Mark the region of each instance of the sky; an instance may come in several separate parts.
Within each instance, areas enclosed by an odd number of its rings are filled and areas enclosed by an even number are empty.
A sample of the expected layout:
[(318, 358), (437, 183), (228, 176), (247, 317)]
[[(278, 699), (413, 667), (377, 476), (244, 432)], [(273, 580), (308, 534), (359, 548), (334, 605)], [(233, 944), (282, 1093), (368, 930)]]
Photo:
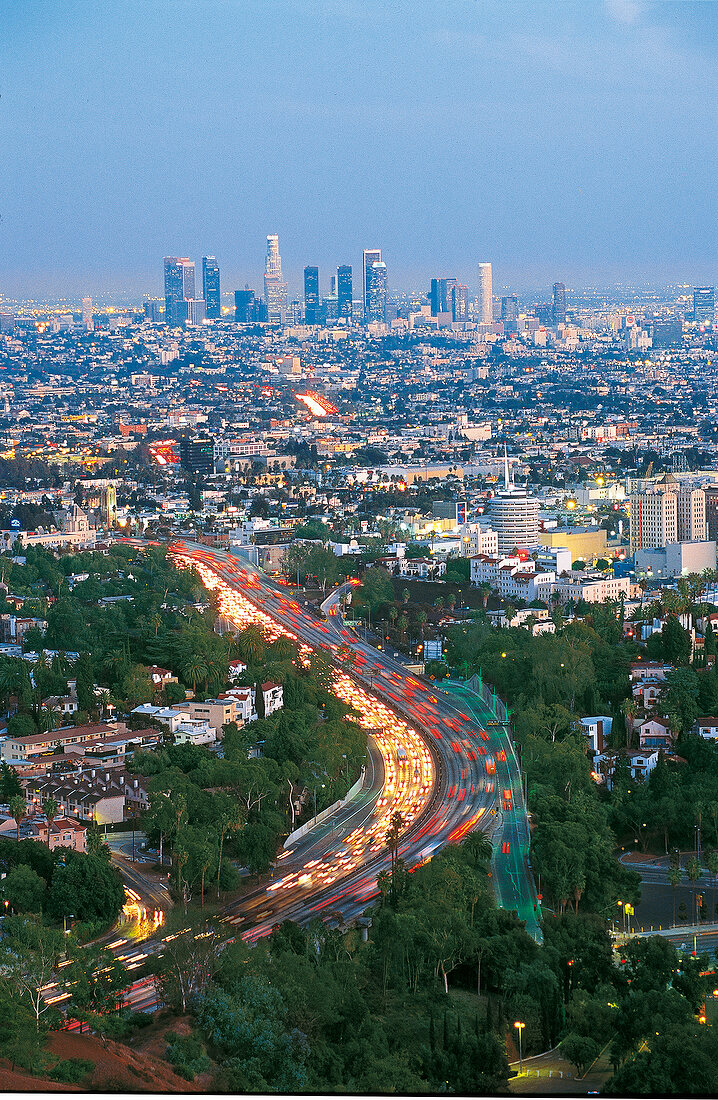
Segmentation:
[(431, 276), (455, 276), (475, 291), (477, 260), (493, 262), (495, 288), (536, 289), (560, 280), (572, 287), (637, 282), (714, 283), (718, 274), (718, 101), (715, 96), (718, 43), (718, 0), (294, 0), (24, 0), (4, 5), (0, 53), (0, 297), (162, 294), (162, 256), (218, 257), (224, 290), (261, 286), (266, 234), (277, 232), (291, 296), (299, 293), (304, 264), (319, 264), (324, 294), (330, 272), (345, 262), (360, 270), (362, 248), (381, 247), (391, 290), (425, 289)]

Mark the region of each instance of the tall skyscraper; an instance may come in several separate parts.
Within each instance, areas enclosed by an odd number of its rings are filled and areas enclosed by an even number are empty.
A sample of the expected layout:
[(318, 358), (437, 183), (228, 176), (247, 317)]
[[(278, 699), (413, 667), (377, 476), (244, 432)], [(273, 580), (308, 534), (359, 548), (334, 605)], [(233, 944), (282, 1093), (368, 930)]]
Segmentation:
[(715, 311), (715, 287), (695, 287), (693, 293), (693, 305), (694, 321), (698, 323), (713, 322)]
[(320, 324), (319, 268), (315, 266), (306, 266), (304, 270), (305, 323), (309, 325)]
[(511, 322), (518, 320), (518, 300), (516, 295), (510, 295), (501, 297), (501, 320)]
[(365, 319), (366, 323), (375, 322), (385, 323), (386, 319), (387, 299), (387, 271), (386, 264), (381, 261), (375, 261), (368, 268), (366, 274), (366, 288)]
[(558, 282), (553, 285), (553, 295), (552, 318), (554, 324), (563, 324), (566, 320), (566, 295), (565, 284)]
[(493, 320), (492, 268), (491, 262), (479, 262), (478, 267), (478, 283), (479, 321), (483, 324), (491, 324)]
[(263, 304), (255, 295), (254, 290), (247, 287), (243, 290), (238, 290), (234, 292), (235, 304), (235, 314), (234, 318), (235, 322), (244, 324), (255, 323), (266, 319), (265, 311), (262, 309)]
[(364, 304), (364, 316), (365, 322), (369, 320), (369, 304), (368, 283), (369, 273), (372, 265), (376, 262), (381, 263), (381, 249), (365, 249), (363, 252), (363, 281), (362, 285)]
[(351, 319), (352, 315), (352, 299), (353, 295), (352, 278), (352, 267), (347, 265), (338, 266), (337, 273), (337, 284), (338, 310), (339, 316)]
[(264, 291), (268, 322), (284, 322), (287, 310), (287, 284), (282, 281), (281, 258), (279, 252), (278, 235), (267, 235), (267, 249), (265, 261)]
[(174, 325), (186, 318), (186, 309), (180, 307), (180, 303), (195, 299), (195, 263), (188, 258), (176, 257), (164, 257), (165, 321), (170, 325)]
[(450, 307), (453, 321), (466, 321), (468, 318), (468, 287), (458, 283), (451, 288), (450, 303)]
[(453, 289), (457, 284), (456, 278), (450, 278), (432, 279), (431, 283), (429, 296), (432, 316), (436, 316), (440, 313), (445, 313), (452, 312)]
[(82, 322), (89, 330), (93, 325), (93, 302), (91, 297), (84, 297), (82, 300)]
[(206, 317), (215, 319), (221, 317), (220, 295), (220, 272), (215, 256), (205, 256), (202, 261), (203, 279), (203, 294), (206, 305)]

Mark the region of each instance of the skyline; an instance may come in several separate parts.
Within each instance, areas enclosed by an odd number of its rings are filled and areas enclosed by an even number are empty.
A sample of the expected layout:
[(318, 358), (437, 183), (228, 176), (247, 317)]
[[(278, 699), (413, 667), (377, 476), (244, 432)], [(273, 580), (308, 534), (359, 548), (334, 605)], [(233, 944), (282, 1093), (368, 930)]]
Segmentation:
[[(263, 237), (277, 232), (283, 242), (285, 277), (296, 294), (305, 266), (359, 265), (362, 249), (376, 245), (387, 258), (390, 291), (427, 286), (431, 276), (450, 274), (473, 289), (477, 261), (491, 258), (497, 286), (531, 287), (628, 281), (715, 283), (717, 263), (714, 121), (716, 3), (676, 4), (616, 0), (588, 5), (531, 2), (500, 11), (486, 0), (450, 0), (439, 10), (422, 5), (301, 1), (289, 21), (286, 5), (258, 0), (241, 4), (178, 0), (168, 22), (164, 3), (64, 4), (61, 12), (45, 0), (9, 10), (0, 55), (0, 136), (13, 155), (0, 171), (0, 293), (8, 297), (128, 293), (140, 297), (158, 287), (156, 256), (216, 254), (226, 287), (260, 286)], [(136, 29), (127, 48), (126, 26)]]

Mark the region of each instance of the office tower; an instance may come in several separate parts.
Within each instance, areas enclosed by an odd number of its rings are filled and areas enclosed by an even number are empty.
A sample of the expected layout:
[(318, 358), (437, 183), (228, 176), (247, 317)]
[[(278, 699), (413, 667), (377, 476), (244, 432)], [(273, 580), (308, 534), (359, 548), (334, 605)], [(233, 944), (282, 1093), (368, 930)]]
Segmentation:
[(214, 474), (214, 441), (212, 437), (197, 437), (193, 438), (184, 438), (180, 440), (180, 464), (186, 470), (191, 472), (209, 475)]
[(84, 297), (82, 300), (82, 323), (89, 328), (93, 325), (93, 302), (91, 297)]
[(706, 516), (706, 536), (708, 540), (718, 542), (718, 485), (707, 485), (704, 489)]
[(189, 299), (186, 304), (187, 308), (187, 318), (188, 323), (196, 325), (202, 324), (206, 317), (206, 303), (204, 299)]
[(708, 322), (712, 323), (714, 319), (715, 305), (715, 287), (695, 287), (693, 293), (693, 308), (694, 322), (702, 324)]
[(540, 324), (544, 326), (552, 324), (553, 314), (553, 308), (552, 303), (534, 303), (533, 307), (533, 311)]
[(352, 267), (347, 265), (338, 266), (337, 273), (337, 286), (338, 308), (339, 316), (347, 318), (351, 320), (352, 316), (352, 297), (353, 293), (352, 280)]
[(202, 259), (203, 281), (203, 294), (206, 305), (206, 317), (212, 319), (221, 318), (220, 293), (220, 272), (215, 256), (207, 256)]
[(185, 257), (164, 257), (165, 320), (170, 325), (174, 325), (186, 318), (186, 310), (179, 304), (195, 297), (195, 267), (194, 262)]
[(453, 321), (464, 321), (468, 319), (468, 287), (458, 283), (452, 287), (450, 299), (450, 307)]
[(334, 321), (339, 317), (338, 304), (338, 296), (335, 294), (323, 297), (320, 313), (320, 323), (324, 324), (329, 321)]
[(235, 313), (234, 318), (235, 322), (245, 324), (256, 323), (263, 319), (260, 313), (260, 307), (262, 303), (256, 298), (254, 290), (246, 288), (243, 290), (237, 290), (234, 295), (235, 301)]
[(507, 453), (505, 447), (504, 462), (504, 489), (496, 493), (489, 503), (490, 526), (498, 535), (498, 554), (510, 554), (516, 549), (526, 549), (539, 545), (539, 501), (528, 495), (526, 489), (514, 485), (510, 477)]
[(370, 268), (376, 262), (381, 262), (381, 250), (377, 249), (369, 249), (363, 251), (363, 269), (362, 274), (363, 280), (362, 284), (364, 308), (364, 318), (365, 322), (369, 320), (368, 311), (369, 294), (368, 293), (368, 281)]
[(452, 312), (452, 299), (453, 289), (457, 283), (456, 278), (444, 278), (440, 279), (432, 279), (429, 296), (432, 316), (436, 316), (441, 313), (447, 313)]
[(268, 321), (274, 323), (283, 323), (286, 317), (287, 307), (287, 284), (282, 279), (281, 258), (279, 252), (278, 235), (267, 235), (267, 249), (265, 261), (264, 290), (264, 299), (266, 307)]
[(374, 322), (384, 323), (386, 319), (387, 297), (387, 271), (386, 264), (380, 261), (375, 261), (367, 268), (366, 277), (365, 319), (367, 323)]
[(478, 295), (479, 313), (479, 321), (483, 324), (491, 324), (493, 320), (492, 268), (491, 262), (480, 262), (478, 265), (478, 283), (479, 291)]
[(510, 295), (501, 297), (501, 321), (514, 322), (518, 320), (518, 300), (516, 295)]
[(705, 541), (707, 536), (706, 511), (706, 494), (704, 490), (682, 486), (672, 474), (667, 473), (653, 486), (645, 491), (632, 493), (630, 497), (630, 551), (659, 548), (679, 542)]
[(337, 297), (337, 275), (331, 275), (329, 282), (329, 297)]
[(319, 271), (318, 267), (314, 266), (308, 266), (304, 268), (304, 290), (305, 312), (305, 323), (309, 325), (314, 325), (320, 323)]
[(165, 319), (165, 303), (164, 299), (154, 299), (143, 302), (145, 319), (153, 323), (162, 323)]
[(650, 327), (653, 348), (663, 348), (681, 345), (683, 338), (683, 326), (680, 318), (672, 317), (654, 320)]
[(554, 324), (563, 324), (566, 320), (566, 297), (565, 284), (558, 282), (553, 285), (552, 319)]

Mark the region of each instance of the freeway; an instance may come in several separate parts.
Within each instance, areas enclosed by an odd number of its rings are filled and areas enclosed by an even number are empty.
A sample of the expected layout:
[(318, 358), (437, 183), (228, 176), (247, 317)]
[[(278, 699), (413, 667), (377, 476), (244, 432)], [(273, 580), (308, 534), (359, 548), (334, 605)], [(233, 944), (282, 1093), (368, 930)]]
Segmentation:
[[(361, 640), (342, 620), (339, 601), (351, 588), (351, 582), (336, 590), (323, 605), (323, 618), (300, 604), (243, 559), (182, 540), (169, 545), (176, 564), (196, 569), (207, 587), (217, 593), (220, 615), (239, 626), (256, 623), (271, 640), (283, 633), (298, 644), (300, 655), (307, 661), (311, 651), (322, 653), (333, 665), (333, 691), (356, 708), (382, 761), (384, 781), (377, 798), (347, 812), (364, 815), (362, 822), (338, 820), (334, 833), (305, 838), (314, 851), (298, 846), (280, 856), (275, 881), (239, 901), (224, 917), (231, 923), (247, 925), (246, 940), (266, 935), (280, 919), (306, 920), (317, 914), (347, 920), (360, 915), (377, 893), (377, 875), (391, 866), (386, 837), (393, 811), (401, 812), (404, 826), (398, 853), (410, 869), (429, 858), (440, 846), (460, 840), (477, 827), (493, 831), (498, 817), (489, 813), (498, 806), (512, 820), (510, 809), (515, 778), (508, 788), (501, 787), (506, 750), (496, 747), (510, 741), (500, 728), (489, 734), (473, 705), (419, 680), (394, 658)], [(527, 888), (521, 889), (520, 876), (529, 872), (518, 852), (515, 862), (497, 867), (509, 885), (496, 890), (500, 904), (525, 907)], [(512, 844), (504, 819), (502, 843)], [(533, 908), (521, 916), (535, 919)], [(520, 811), (516, 811), (514, 826), (518, 829)]]

